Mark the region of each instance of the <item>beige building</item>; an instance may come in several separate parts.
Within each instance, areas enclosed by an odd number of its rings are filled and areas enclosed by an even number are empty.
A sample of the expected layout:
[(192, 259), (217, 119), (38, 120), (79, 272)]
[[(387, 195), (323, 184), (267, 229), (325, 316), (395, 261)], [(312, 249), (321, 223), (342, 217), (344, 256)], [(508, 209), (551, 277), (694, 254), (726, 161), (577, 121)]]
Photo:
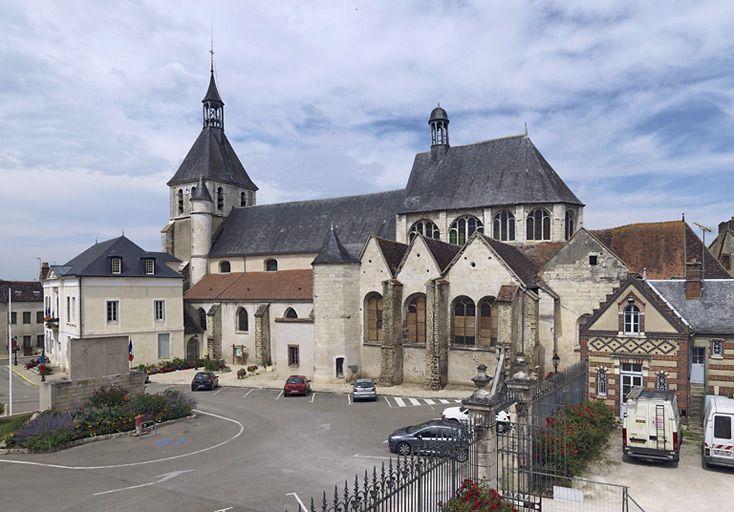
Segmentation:
[(171, 259), (166, 253), (147, 252), (125, 237), (121, 236), (92, 246), (64, 265), (52, 266), (47, 278), (43, 281), (44, 303), (47, 314), (46, 329), (46, 352), (52, 363), (66, 369), (68, 363), (69, 345), (81, 338), (127, 336), (133, 345), (134, 364), (153, 363), (162, 360), (185, 356), (183, 310), (183, 277), (168, 266)]
[[(6, 356), (8, 352), (8, 325), (10, 325), (15, 344), (18, 348), (18, 356), (32, 356), (40, 352), (44, 345), (44, 322), (43, 291), (40, 281), (8, 281), (0, 280), (0, 355)], [(12, 303), (12, 311), (9, 311), (9, 296)]]

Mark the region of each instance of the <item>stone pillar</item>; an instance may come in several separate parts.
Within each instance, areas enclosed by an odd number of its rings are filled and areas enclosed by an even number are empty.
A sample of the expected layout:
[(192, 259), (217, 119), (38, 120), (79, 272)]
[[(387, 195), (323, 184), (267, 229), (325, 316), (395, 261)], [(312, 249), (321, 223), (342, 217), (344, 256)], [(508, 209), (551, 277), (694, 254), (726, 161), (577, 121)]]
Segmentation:
[(221, 304), (216, 304), (211, 307), (207, 313), (207, 328), (205, 334), (205, 339), (207, 347), (207, 352), (212, 359), (222, 359), (222, 308)]
[(263, 366), (271, 365), (270, 334), (269, 304), (261, 304), (258, 308), (254, 315), (255, 319), (255, 354), (256, 364)]
[(392, 279), (383, 282), (383, 337), (381, 349), (381, 364), (379, 381), (381, 385), (388, 386), (401, 384), (403, 380), (403, 331), (402, 302), (403, 286), (399, 281)]
[(477, 438), (475, 443), (473, 456), (477, 466), (475, 475), (478, 480), (493, 489), (497, 489), (498, 474), (497, 457), (497, 441), (496, 418), (499, 399), (496, 395), (492, 396), (488, 388), (493, 377), (487, 376), (487, 366), (481, 363), (477, 368), (478, 373), (472, 380), (477, 388), (473, 394), (461, 403), (468, 408), (469, 422)]
[(506, 381), (506, 385), (509, 393), (515, 396), (517, 400), (516, 408), (517, 416), (517, 423), (528, 425), (532, 425), (532, 409), (533, 405), (532, 396), (532, 392), (536, 386), (538, 379), (528, 372), (528, 363), (523, 354), (518, 354), (513, 366), (513, 370), (512, 378)]
[(426, 287), (426, 367), (425, 388), (429, 390), (441, 390), (448, 381), (448, 349), (447, 320), (448, 306), (447, 297), (448, 281), (442, 278), (429, 281)]

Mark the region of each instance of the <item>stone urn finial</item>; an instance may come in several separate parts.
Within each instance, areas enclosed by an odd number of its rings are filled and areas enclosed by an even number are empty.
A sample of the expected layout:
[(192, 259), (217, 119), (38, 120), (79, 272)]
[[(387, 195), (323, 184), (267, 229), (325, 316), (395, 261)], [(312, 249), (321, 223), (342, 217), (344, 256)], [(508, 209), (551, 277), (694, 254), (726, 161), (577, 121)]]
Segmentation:
[(484, 398), (488, 397), (491, 393), (485, 388), (489, 385), (493, 378), (487, 374), (487, 367), (484, 363), (477, 366), (477, 375), (471, 379), (474, 383), (477, 389), (474, 393), (474, 397), (479, 398)]

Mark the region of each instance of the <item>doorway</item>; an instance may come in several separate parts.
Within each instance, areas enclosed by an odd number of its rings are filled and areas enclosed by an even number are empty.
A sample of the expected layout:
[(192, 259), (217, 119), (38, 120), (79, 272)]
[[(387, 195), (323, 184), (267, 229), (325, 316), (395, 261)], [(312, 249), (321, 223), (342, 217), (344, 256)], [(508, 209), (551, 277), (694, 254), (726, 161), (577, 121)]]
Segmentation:
[(344, 377), (344, 373), (343, 369), (344, 365), (344, 357), (336, 357), (335, 362), (336, 378), (340, 379)]
[(691, 364), (691, 369), (690, 380), (694, 383), (704, 383), (705, 365), (706, 350), (705, 347), (692, 347)]
[(642, 371), (642, 363), (621, 363), (621, 367), (620, 380), (621, 384), (620, 417), (623, 417), (626, 407), (627, 397), (634, 386), (642, 386), (643, 382)]
[(194, 361), (199, 359), (199, 342), (197, 337), (193, 337), (188, 340), (186, 348), (186, 359), (190, 361)]

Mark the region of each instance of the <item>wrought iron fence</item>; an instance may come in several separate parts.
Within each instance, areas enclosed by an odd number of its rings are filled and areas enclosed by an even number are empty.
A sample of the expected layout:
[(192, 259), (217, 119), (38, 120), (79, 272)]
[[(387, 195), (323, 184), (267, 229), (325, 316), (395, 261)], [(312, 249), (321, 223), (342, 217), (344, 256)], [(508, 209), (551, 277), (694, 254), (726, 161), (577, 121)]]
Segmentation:
[(481, 463), (480, 445), (477, 441), (481, 433), (479, 428), (469, 427), (460, 436), (440, 441), (421, 442), (411, 455), (391, 457), (389, 461), (364, 472), (362, 476), (355, 476), (354, 480), (335, 485), (332, 491), (324, 491), (321, 496), (310, 499), (306, 509), (299, 508), (299, 512), (441, 512), (446, 504), (454, 497), (464, 481), (468, 479), (478, 480)]
[(587, 361), (580, 361), (560, 372), (553, 375), (535, 389), (532, 396), (532, 425), (537, 426), (543, 426), (547, 418), (553, 416), (566, 405), (579, 405), (585, 398), (586, 387), (588, 386), (587, 371)]

